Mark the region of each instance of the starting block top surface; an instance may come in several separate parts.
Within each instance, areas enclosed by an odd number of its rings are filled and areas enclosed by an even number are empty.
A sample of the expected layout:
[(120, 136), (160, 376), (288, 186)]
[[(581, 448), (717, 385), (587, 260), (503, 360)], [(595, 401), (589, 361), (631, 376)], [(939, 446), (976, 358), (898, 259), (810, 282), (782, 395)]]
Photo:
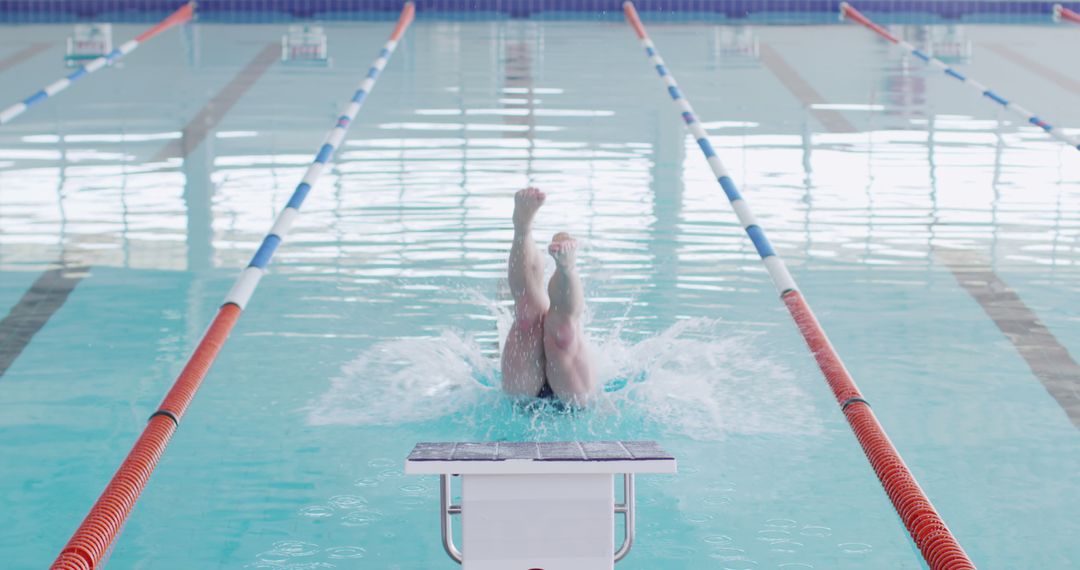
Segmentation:
[(653, 441), (590, 441), (584, 442), (474, 442), (418, 443), (407, 458), (405, 470), (406, 474), (451, 474), (608, 473), (675, 473), (676, 459)]

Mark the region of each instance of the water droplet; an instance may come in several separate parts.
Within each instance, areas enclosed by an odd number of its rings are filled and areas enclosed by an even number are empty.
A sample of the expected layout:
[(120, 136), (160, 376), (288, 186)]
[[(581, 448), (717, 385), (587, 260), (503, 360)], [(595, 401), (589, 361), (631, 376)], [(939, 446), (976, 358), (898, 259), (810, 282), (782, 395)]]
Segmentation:
[(800, 535), (812, 537), (827, 537), (831, 535), (831, 528), (825, 526), (811, 525), (805, 525), (800, 532)]
[(323, 518), (333, 516), (333, 509), (329, 507), (317, 505), (300, 508), (300, 512), (301, 515), (312, 518)]
[(703, 538), (704, 542), (711, 544), (727, 544), (732, 542), (733, 540), (730, 536), (724, 535), (710, 535)]
[(792, 540), (785, 540), (780, 542), (775, 543), (771, 551), (775, 552), (790, 553), (794, 553), (798, 551), (798, 549), (805, 545), (803, 543)]
[(849, 543), (841, 543), (837, 545), (844, 554), (864, 554), (868, 553), (872, 550), (872, 546), (869, 544), (853, 542)]
[(778, 529), (771, 529), (765, 530), (758, 531), (758, 540), (773, 543), (781, 542), (790, 540), (791, 533), (789, 531)]
[(266, 552), (260, 553), (256, 556), (259, 560), (259, 563), (265, 567), (268, 565), (272, 567), (279, 567), (286, 562), (289, 558), (288, 556), (274, 551), (268, 551)]
[(376, 511), (359, 510), (350, 512), (342, 518), (342, 524), (346, 526), (367, 526), (371, 524), (379, 522), (382, 518), (382, 514)]
[(338, 547), (333, 547), (326, 549), (327, 554), (329, 558), (334, 559), (362, 558), (366, 552), (364, 548), (357, 546), (342, 546)]
[(291, 557), (296, 557), (309, 556), (313, 555), (319, 551), (318, 545), (301, 541), (280, 541), (274, 543), (271, 553)]
[(426, 494), (428, 488), (422, 485), (418, 484), (411, 484), (409, 485), (403, 485), (400, 489), (404, 494), (413, 496)]
[(362, 497), (351, 495), (339, 495), (330, 498), (328, 502), (330, 505), (338, 509), (356, 509), (365, 507), (368, 501)]

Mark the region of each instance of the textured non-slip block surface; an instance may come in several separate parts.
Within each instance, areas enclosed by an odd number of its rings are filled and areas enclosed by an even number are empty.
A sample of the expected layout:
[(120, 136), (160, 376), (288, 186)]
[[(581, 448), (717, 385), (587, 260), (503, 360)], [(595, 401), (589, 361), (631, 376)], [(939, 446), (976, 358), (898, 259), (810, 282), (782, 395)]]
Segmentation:
[(662, 449), (655, 441), (596, 441), (592, 442), (496, 442), (474, 443), (469, 442), (449, 443), (418, 443), (408, 457), (408, 461), (494, 461), (517, 460), (552, 461), (639, 461), (674, 460), (673, 456)]

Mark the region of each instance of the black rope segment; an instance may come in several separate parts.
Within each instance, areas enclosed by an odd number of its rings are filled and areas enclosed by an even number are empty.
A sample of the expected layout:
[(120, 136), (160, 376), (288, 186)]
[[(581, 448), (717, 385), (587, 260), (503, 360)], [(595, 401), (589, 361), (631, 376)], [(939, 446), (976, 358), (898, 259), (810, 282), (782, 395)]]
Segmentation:
[(844, 401), (841, 405), (842, 412), (846, 410), (849, 406), (855, 403), (864, 403), (867, 407), (871, 407), (868, 401), (860, 397), (851, 397)]
[(177, 428), (179, 424), (178, 419), (174, 413), (170, 411), (166, 410), (159, 410), (155, 412), (148, 418), (148, 422), (157, 416), (165, 416), (172, 420), (172, 421)]

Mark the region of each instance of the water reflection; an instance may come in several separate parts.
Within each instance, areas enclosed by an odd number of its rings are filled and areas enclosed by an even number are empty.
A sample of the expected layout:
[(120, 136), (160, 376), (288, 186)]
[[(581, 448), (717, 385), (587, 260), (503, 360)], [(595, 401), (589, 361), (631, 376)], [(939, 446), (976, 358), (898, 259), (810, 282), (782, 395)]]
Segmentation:
[[(752, 260), (750, 246), (734, 228), (735, 221), (678, 125), (613, 93), (584, 97), (562, 69), (568, 87), (537, 86), (533, 69), (539, 64), (549, 86), (553, 70), (542, 63), (544, 26), (530, 25), (498, 33), (504, 83), (481, 90), (464, 81), (426, 86), (429, 91), (456, 94), (457, 106), (422, 106), (401, 110), (426, 121), (378, 121), (348, 141), (274, 268), (278, 273), (301, 274), (366, 267), (376, 276), (478, 275), (494, 277), (508, 224), (506, 194), (518, 185), (536, 182), (554, 191), (553, 207), (562, 223), (611, 255), (594, 271), (623, 274), (623, 283), (670, 277), (685, 291), (722, 290), (724, 281), (755, 279), (729, 263)], [(1001, 118), (935, 112), (920, 71), (883, 63), (886, 91), (880, 102), (833, 102), (810, 105), (794, 133), (788, 124), (729, 119), (706, 122), (715, 145), (732, 168), (781, 251), (796, 264), (816, 260), (904, 267), (928, 263), (933, 246), (990, 247), (1006, 261), (1072, 266), (1076, 229), (1067, 213), (1077, 194), (1078, 162), (1035, 128), (1019, 126)], [(5, 137), (0, 153), (0, 198), (3, 202), (3, 259), (8, 267), (52, 263), (60, 249), (80, 263), (199, 270), (232, 266), (248, 255), (310, 157), (308, 145), (291, 144), (268, 153), (257, 130), (222, 130), (182, 161), (143, 162), (162, 142), (178, 139), (180, 131), (114, 132), (38, 123), (51, 131)], [(876, 128), (856, 133), (816, 133), (810, 109), (903, 118), (903, 128)], [(713, 38), (723, 58), (755, 57), (758, 39), (745, 31)], [(919, 41), (971, 47), (965, 36), (953, 28), (917, 29)], [(1051, 231), (1056, 247), (1045, 248), (1024, 236)], [(501, 117), (501, 122), (461, 122), (460, 117)], [(655, 86), (627, 81), (627, 88), (643, 91)], [(380, 130), (402, 133), (388, 139)]]

